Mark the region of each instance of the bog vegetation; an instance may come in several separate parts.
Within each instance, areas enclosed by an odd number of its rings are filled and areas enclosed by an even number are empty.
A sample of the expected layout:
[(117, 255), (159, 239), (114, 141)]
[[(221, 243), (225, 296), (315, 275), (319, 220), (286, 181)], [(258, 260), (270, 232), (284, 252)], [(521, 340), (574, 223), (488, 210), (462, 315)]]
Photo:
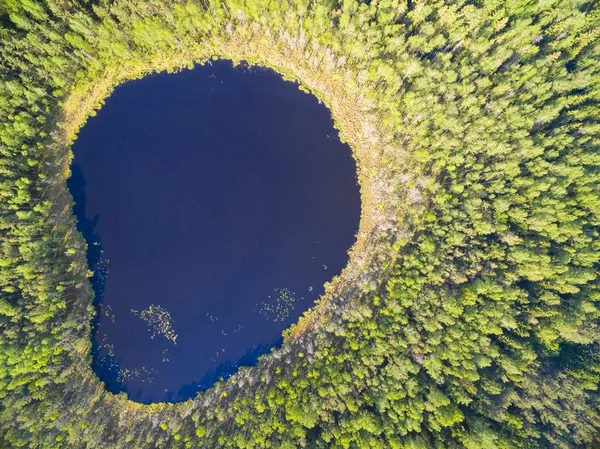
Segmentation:
[[(383, 449), (452, 448), (589, 448), (598, 445), (600, 364), (598, 347), (600, 227), (600, 14), (598, 2), (583, 0), (370, 0), (3, 0), (0, 6), (0, 446), (4, 448), (379, 448)], [(90, 320), (93, 314), (83, 238), (77, 234), (65, 183), (70, 157), (68, 148), (77, 130), (117, 83), (156, 70), (177, 70), (213, 58), (244, 60), (273, 68), (288, 77), (298, 79), (330, 107), (343, 137), (351, 144), (359, 163), (364, 207), (359, 239), (346, 272), (330, 286), (317, 308), (288, 332), (283, 347), (258, 363), (186, 403), (143, 406), (106, 392), (90, 368)]]

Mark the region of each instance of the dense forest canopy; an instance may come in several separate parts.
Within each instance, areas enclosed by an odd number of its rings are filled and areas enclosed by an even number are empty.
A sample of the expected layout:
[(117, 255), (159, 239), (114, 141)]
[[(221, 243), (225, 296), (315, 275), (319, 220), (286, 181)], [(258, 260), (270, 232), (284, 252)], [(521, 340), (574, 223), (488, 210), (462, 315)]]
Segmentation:
[[(455, 448), (588, 448), (599, 446), (599, 366), (600, 154), (600, 11), (597, 1), (457, 0), (177, 0), (2, 0), (0, 7), (0, 447), (13, 448)], [(79, 127), (118, 83), (157, 70), (176, 70), (222, 57), (270, 67), (300, 81), (330, 108), (343, 137), (351, 144), (358, 162), (363, 200), (361, 228), (348, 268), (329, 288), (317, 307), (286, 334), (285, 345), (258, 363), (186, 403), (143, 406), (106, 392), (90, 368), (90, 321), (94, 313), (83, 238), (77, 233), (65, 184), (70, 158), (69, 146)]]

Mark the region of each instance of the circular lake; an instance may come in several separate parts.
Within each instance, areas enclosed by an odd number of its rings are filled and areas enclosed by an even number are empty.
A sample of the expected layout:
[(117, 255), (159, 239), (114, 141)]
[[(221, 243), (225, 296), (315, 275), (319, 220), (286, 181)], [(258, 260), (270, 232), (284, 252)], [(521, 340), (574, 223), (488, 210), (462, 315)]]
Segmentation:
[(89, 244), (88, 261), (92, 270), (97, 314), (93, 330), (93, 369), (111, 392), (126, 392), (131, 399), (143, 403), (185, 400), (235, 372), (239, 366), (255, 365), (257, 358), (281, 342), (282, 332), (296, 321), (324, 291), (324, 284), (340, 273), (346, 263), (360, 220), (360, 197), (355, 164), (348, 146), (341, 143), (327, 107), (271, 70), (232, 66), (231, 62), (219, 61), (175, 74), (156, 74), (118, 86), (97, 115), (89, 119), (73, 146), (74, 158), (68, 186), (74, 198), (78, 227)]

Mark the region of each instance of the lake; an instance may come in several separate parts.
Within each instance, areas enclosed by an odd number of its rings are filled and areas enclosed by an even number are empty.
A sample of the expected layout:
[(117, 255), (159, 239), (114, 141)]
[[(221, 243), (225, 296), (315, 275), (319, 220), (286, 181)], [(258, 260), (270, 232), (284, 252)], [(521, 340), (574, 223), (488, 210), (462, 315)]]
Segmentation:
[(131, 399), (142, 403), (183, 401), (236, 372), (237, 367), (255, 365), (257, 358), (282, 342), (281, 333), (309, 309), (324, 291), (324, 284), (340, 273), (348, 260), (347, 252), (354, 243), (360, 216), (360, 197), (355, 164), (348, 146), (341, 143), (327, 107), (272, 71), (219, 61), (175, 74), (156, 74), (120, 85), (82, 129), (73, 147), (74, 158), (68, 186), (74, 198), (78, 226), (89, 245), (88, 262), (92, 271), (97, 315), (93, 328), (93, 369), (111, 392), (126, 392)]

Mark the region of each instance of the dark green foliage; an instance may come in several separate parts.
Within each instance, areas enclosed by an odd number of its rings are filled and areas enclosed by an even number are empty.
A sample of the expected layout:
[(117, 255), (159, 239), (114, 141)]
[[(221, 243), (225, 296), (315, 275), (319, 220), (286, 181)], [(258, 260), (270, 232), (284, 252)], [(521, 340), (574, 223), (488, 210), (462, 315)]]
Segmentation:
[[(597, 446), (600, 426), (598, 328), (600, 238), (600, 11), (595, 1), (399, 1), (266, 0), (136, 1), (3, 0), (0, 11), (0, 447), (55, 448), (391, 448), (395, 449), (440, 448), (588, 448)], [(176, 69), (216, 55), (238, 59), (251, 57), (299, 77), (331, 106), (341, 95), (327, 80), (337, 80), (367, 107), (359, 134), (379, 160), (367, 183), (381, 193), (382, 216), (369, 209), (376, 222), (366, 252), (375, 258), (372, 267), (364, 267), (355, 285), (342, 285), (322, 301), (318, 321), (298, 336), (290, 335), (280, 351), (186, 404), (141, 406), (106, 393), (89, 368), (91, 301), (82, 239), (76, 233), (64, 182), (67, 135), (81, 123), (70, 124), (65, 105), (73, 95), (101, 82), (110, 84), (153, 68)], [(128, 70), (122, 78), (110, 79), (119, 69)], [(337, 119), (344, 132), (343, 109)]]

